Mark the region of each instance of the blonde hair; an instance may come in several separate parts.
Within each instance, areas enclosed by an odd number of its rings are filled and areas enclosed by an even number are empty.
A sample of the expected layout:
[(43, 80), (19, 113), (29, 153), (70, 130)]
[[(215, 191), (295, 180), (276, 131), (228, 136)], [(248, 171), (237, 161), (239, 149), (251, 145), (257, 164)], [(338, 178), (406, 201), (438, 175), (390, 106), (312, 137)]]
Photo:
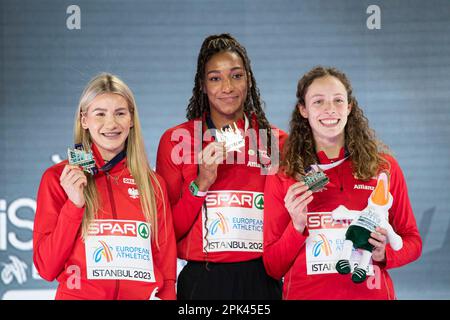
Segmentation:
[[(145, 220), (150, 223), (151, 227), (152, 240), (158, 245), (157, 208), (155, 192), (152, 182), (159, 188), (157, 193), (164, 204), (164, 199), (162, 189), (156, 177), (155, 173), (151, 170), (145, 150), (137, 108), (134, 97), (129, 87), (121, 80), (117, 76), (107, 73), (101, 73), (93, 78), (86, 86), (81, 96), (78, 107), (75, 119), (74, 132), (74, 140), (75, 144), (82, 143), (84, 150), (90, 150), (92, 141), (90, 134), (88, 129), (83, 129), (81, 122), (82, 113), (85, 113), (92, 102), (96, 97), (102, 94), (109, 93), (117, 94), (123, 97), (127, 102), (133, 125), (130, 129), (126, 144), (127, 162), (127, 166), (134, 179), (140, 195), (140, 200)], [(86, 207), (82, 223), (82, 238), (86, 237), (89, 225), (97, 216), (100, 204), (99, 197), (93, 176), (87, 175), (87, 185), (84, 190), (84, 194)]]

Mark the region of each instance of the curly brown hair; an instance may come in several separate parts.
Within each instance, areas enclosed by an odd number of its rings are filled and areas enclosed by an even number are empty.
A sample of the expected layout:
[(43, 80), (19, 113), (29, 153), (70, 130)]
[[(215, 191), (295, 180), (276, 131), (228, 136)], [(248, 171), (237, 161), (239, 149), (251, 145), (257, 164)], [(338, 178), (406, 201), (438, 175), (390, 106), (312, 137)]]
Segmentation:
[(289, 137), (283, 151), (283, 157), (282, 166), (285, 173), (297, 180), (305, 174), (305, 169), (318, 162), (312, 131), (307, 118), (302, 117), (298, 109), (299, 105), (305, 106), (305, 96), (308, 89), (315, 79), (330, 76), (337, 78), (344, 86), (347, 92), (348, 103), (352, 106), (345, 129), (345, 148), (351, 158), (353, 167), (353, 172), (356, 178), (366, 181), (377, 174), (380, 170), (389, 168), (389, 162), (379, 153), (390, 154), (389, 148), (377, 138), (374, 131), (369, 126), (368, 120), (364, 115), (363, 111), (358, 104), (357, 100), (353, 95), (350, 81), (344, 73), (335, 68), (316, 66), (308, 72), (299, 80), (297, 88), (297, 102), (291, 115)]
[(192, 91), (192, 96), (187, 107), (187, 112), (186, 116), (188, 120), (199, 118), (206, 112), (210, 111), (208, 96), (202, 89), (205, 79), (205, 68), (208, 61), (216, 54), (228, 51), (238, 54), (242, 60), (249, 79), (248, 88), (249, 88), (244, 106), (244, 112), (248, 115), (255, 114), (259, 128), (267, 130), (267, 145), (271, 146), (272, 131), (263, 109), (265, 104), (260, 97), (260, 92), (257, 86), (251, 67), (250, 60), (244, 47), (230, 34), (225, 33), (217, 35), (209, 35), (203, 42), (198, 57), (196, 74), (194, 87)]

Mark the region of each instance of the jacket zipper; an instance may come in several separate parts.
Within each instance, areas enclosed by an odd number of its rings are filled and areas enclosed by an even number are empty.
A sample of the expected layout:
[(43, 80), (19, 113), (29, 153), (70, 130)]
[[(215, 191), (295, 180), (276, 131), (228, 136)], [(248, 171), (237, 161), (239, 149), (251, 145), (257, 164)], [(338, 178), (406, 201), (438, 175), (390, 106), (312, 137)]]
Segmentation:
[[(116, 220), (117, 220), (117, 216), (116, 207), (114, 199), (113, 192), (110, 179), (110, 176), (108, 172), (106, 172), (107, 187), (110, 201), (113, 219)], [(119, 280), (116, 280), (115, 285), (115, 292), (114, 290), (113, 300), (117, 300), (118, 295), (119, 291)]]
[(338, 168), (338, 177), (340, 192), (343, 192), (343, 175), (341, 165)]

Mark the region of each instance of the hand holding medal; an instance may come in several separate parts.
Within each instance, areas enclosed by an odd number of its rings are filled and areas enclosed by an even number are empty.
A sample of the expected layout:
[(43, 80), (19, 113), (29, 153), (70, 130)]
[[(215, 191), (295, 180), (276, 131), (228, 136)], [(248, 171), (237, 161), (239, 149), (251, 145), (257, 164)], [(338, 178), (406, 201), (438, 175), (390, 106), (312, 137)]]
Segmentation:
[(302, 233), (307, 223), (307, 205), (313, 200), (312, 191), (310, 190), (308, 185), (306, 185), (304, 181), (300, 181), (291, 185), (288, 189), (286, 195), (284, 199), (285, 206), (292, 220), (293, 226), (298, 232)]
[(64, 168), (60, 177), (60, 183), (68, 197), (73, 203), (76, 207), (82, 208), (85, 204), (85, 200), (83, 192), (84, 188), (87, 184), (87, 178), (83, 171), (77, 166), (71, 165), (66, 165)]
[(313, 198), (312, 194), (317, 191), (321, 190), (329, 181), (329, 179), (322, 170), (316, 170), (313, 166), (305, 176), (301, 177), (300, 181), (293, 184), (289, 187), (284, 200), (286, 209), (287, 209), (291, 217), (295, 229), (300, 232), (303, 232), (307, 222), (307, 205), (312, 202)]
[(68, 148), (68, 158), (69, 164), (64, 167), (60, 177), (60, 183), (69, 198), (77, 207), (82, 208), (85, 204), (85, 200), (83, 192), (84, 188), (87, 184), (87, 177), (83, 171), (93, 174), (95, 166), (95, 162), (91, 152), (85, 152), (80, 146), (76, 146), (76, 148)]
[(219, 164), (223, 163), (226, 157), (225, 143), (221, 142), (212, 142), (205, 147), (198, 155), (199, 168), (199, 172), (195, 182), (198, 187), (200, 191), (207, 191), (209, 188), (215, 181), (217, 177), (217, 169)]

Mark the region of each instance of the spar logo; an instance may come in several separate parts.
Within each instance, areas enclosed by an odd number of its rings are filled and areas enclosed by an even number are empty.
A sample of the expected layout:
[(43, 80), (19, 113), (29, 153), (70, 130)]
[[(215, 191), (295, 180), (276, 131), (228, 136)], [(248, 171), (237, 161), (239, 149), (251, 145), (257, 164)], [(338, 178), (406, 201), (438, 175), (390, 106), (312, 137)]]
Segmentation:
[(310, 230), (323, 229), (339, 229), (346, 228), (350, 225), (351, 221), (349, 220), (334, 220), (331, 213), (322, 213), (308, 213), (307, 220), (307, 225)]
[(211, 224), (210, 225), (210, 231), (211, 235), (212, 235), (216, 234), (219, 229), (222, 231), (222, 234), (227, 234), (225, 233), (229, 232), (228, 219), (225, 218), (220, 212), (216, 212), (217, 218), (213, 220)]
[(208, 208), (230, 207), (253, 208), (253, 202), (254, 198), (253, 193), (249, 192), (231, 191), (221, 191), (219, 192), (209, 191), (206, 197), (206, 204)]
[(111, 250), (114, 249), (110, 246), (104, 241), (100, 241), (102, 240), (99, 241), (100, 245), (94, 252), (93, 258), (95, 263), (99, 263), (102, 259), (107, 260), (105, 261), (109, 263), (113, 260), (113, 256)]
[(96, 220), (89, 225), (88, 231), (88, 235), (93, 236), (121, 236), (136, 237), (138, 232), (136, 227), (136, 223), (131, 221), (104, 220)]
[(146, 239), (149, 237), (149, 233), (150, 234), (148, 225), (145, 223), (141, 223), (138, 228), (139, 235), (143, 238)]
[(326, 236), (322, 234), (318, 234), (315, 238), (314, 243), (312, 250), (313, 256), (316, 257), (320, 255), (322, 253), (326, 255), (324, 256), (330, 256), (332, 253), (330, 242), (326, 237)]

